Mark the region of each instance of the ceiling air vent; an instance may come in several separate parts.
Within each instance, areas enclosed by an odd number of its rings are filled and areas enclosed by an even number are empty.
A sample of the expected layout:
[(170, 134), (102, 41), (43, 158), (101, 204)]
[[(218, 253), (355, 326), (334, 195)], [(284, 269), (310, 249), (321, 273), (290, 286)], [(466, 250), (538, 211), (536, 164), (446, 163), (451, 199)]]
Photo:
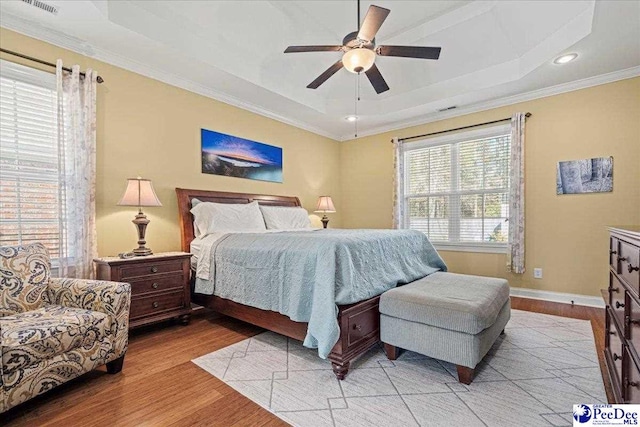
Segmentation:
[(448, 107), (436, 110), (439, 112), (443, 112), (455, 109), (458, 107), (456, 106), (452, 106)]
[(46, 3), (39, 0), (22, 0), (22, 2), (38, 8), (52, 14), (57, 15), (58, 13), (58, 8), (52, 5)]

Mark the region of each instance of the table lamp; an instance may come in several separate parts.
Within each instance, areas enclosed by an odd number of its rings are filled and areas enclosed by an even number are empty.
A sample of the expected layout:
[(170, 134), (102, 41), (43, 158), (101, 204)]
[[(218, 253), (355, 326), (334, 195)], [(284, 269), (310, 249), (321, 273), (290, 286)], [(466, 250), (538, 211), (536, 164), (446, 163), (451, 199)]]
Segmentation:
[(320, 196), (318, 200), (317, 209), (314, 211), (318, 213), (323, 213), (323, 216), (321, 220), (323, 224), (323, 228), (327, 229), (329, 219), (325, 213), (335, 213), (336, 211), (334, 205), (330, 196)]
[(136, 256), (145, 256), (153, 253), (150, 248), (145, 247), (146, 242), (145, 235), (146, 228), (150, 221), (142, 211), (141, 207), (147, 207), (162, 206), (154, 190), (150, 180), (139, 177), (128, 179), (126, 190), (117, 205), (122, 206), (138, 206), (139, 212), (132, 221), (138, 230), (138, 247), (131, 252)]

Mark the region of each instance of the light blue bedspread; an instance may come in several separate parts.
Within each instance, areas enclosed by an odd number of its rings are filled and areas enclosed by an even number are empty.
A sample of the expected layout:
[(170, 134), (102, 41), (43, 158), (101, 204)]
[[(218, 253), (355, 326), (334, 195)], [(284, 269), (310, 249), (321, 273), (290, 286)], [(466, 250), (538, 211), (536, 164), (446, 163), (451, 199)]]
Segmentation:
[(309, 323), (304, 345), (311, 348), (318, 348), (319, 357), (326, 358), (337, 341), (340, 333), (337, 318), (337, 305), (355, 303), (381, 294), (399, 284), (408, 283), (438, 271), (446, 271), (447, 267), (425, 235), (421, 232), (409, 230), (319, 230), (315, 231), (243, 234), (228, 234), (217, 241), (211, 250), (214, 266), (211, 270), (211, 280), (196, 279), (196, 292), (212, 294), (247, 305), (284, 314), (295, 321)]

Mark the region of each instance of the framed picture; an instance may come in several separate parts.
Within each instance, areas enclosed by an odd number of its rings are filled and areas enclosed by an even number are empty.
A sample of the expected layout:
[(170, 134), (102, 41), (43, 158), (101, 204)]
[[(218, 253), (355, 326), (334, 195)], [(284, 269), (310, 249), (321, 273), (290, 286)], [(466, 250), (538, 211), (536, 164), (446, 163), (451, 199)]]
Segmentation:
[(282, 148), (269, 145), (210, 130), (201, 129), (201, 147), (202, 173), (282, 183), (283, 179), (282, 160)]
[(557, 194), (576, 194), (587, 193), (612, 192), (613, 186), (613, 157), (602, 157), (580, 160), (558, 162), (557, 169)]

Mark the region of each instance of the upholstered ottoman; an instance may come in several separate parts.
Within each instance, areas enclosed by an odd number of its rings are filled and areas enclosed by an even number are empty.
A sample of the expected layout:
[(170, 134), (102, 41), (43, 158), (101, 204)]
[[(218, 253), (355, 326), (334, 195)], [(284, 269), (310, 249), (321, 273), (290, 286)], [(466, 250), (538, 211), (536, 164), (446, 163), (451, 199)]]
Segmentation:
[(510, 318), (509, 284), (503, 279), (439, 272), (416, 281), (387, 291), (380, 297), (381, 337), (388, 359), (396, 360), (400, 348), (410, 350), (434, 358), (456, 364), (460, 382), (468, 384), (472, 382), (476, 365), (481, 361), (501, 333)]

